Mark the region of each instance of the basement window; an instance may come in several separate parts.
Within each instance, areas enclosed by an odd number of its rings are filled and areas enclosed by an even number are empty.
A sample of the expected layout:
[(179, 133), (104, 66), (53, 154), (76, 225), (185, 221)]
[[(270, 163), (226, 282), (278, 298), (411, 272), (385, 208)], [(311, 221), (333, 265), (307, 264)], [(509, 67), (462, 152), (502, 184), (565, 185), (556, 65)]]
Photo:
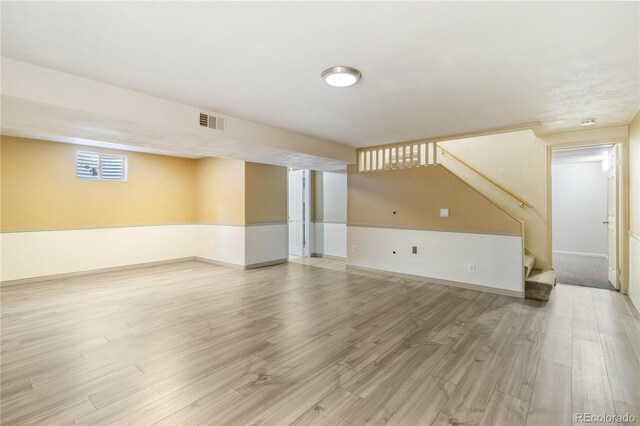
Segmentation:
[(106, 180), (115, 181), (125, 181), (127, 169), (127, 158), (123, 156), (108, 154), (103, 154), (81, 151), (77, 151), (76, 164), (76, 178), (81, 179)]

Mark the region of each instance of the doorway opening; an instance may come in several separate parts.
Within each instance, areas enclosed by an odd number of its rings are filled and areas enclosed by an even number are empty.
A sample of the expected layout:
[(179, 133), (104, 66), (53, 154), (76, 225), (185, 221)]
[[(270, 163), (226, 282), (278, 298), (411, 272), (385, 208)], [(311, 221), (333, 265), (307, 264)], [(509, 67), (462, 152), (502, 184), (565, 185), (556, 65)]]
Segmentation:
[(608, 144), (593, 146), (553, 149), (551, 162), (552, 192), (552, 245), (553, 263), (559, 283), (615, 290), (618, 289), (617, 244), (617, 145)]
[(309, 257), (309, 235), (310, 213), (309, 209), (310, 203), (309, 178), (310, 174), (309, 170), (295, 169), (289, 169), (288, 174), (288, 250), (289, 258), (304, 257)]

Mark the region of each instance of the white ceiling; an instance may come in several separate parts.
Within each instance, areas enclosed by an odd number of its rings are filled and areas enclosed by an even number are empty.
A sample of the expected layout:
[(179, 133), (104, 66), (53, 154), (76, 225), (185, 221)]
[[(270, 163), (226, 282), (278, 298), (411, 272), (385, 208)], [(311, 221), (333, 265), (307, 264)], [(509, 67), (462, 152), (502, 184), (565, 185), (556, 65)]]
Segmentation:
[[(324, 171), (340, 170), (346, 167), (347, 161), (301, 152), (303, 147), (296, 151), (248, 142), (242, 140), (228, 139), (219, 135), (210, 135), (216, 131), (205, 129), (200, 133), (169, 126), (151, 126), (136, 120), (124, 120), (109, 114), (99, 114), (2, 95), (0, 102), (2, 109), (2, 135), (30, 138), (98, 147), (185, 157), (190, 158), (213, 157), (240, 159), (246, 161)], [(197, 110), (193, 112), (193, 127), (199, 130), (203, 130), (196, 124)], [(264, 132), (258, 132), (258, 136), (265, 137), (269, 135)], [(150, 110), (143, 108), (146, 114), (150, 114)], [(7, 70), (3, 67), (3, 79)], [(168, 113), (167, 120), (172, 116)]]
[[(1, 2), (2, 55), (197, 107), (356, 146), (366, 146), (390, 142), (463, 133), (541, 120), (543, 132), (578, 130), (581, 119), (595, 116), (598, 127), (627, 124), (639, 107), (640, 82), (639, 2), (427, 2)], [(363, 81), (349, 89), (328, 88), (319, 77), (323, 69), (335, 65), (351, 65), (363, 71)]]

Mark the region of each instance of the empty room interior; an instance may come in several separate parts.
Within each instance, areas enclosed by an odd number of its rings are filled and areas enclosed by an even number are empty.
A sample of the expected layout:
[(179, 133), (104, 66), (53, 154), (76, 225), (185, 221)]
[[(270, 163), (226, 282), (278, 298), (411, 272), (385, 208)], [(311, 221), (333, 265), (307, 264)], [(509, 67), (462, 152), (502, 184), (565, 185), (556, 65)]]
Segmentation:
[(321, 2), (124, 2), (1, 1), (0, 68), (0, 425), (439, 425), (557, 426), (591, 424), (640, 425), (640, 2)]

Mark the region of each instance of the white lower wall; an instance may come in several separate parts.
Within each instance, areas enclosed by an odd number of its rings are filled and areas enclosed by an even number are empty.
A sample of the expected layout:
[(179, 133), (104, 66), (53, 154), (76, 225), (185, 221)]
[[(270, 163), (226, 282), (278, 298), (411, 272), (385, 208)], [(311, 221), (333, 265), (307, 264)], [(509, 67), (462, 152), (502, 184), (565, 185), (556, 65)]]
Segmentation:
[(337, 257), (346, 257), (347, 235), (347, 226), (343, 223), (320, 222), (316, 222), (312, 224), (311, 233), (313, 237), (312, 242), (312, 253)]
[(324, 251), (324, 230), (322, 222), (311, 222), (310, 227), (310, 234), (311, 238), (310, 240), (311, 254), (322, 254)]
[(195, 245), (193, 255), (202, 258), (242, 266), (248, 266), (287, 258), (287, 223), (278, 223), (276, 224), (226, 225), (204, 224), (193, 225), (196, 231)]
[(322, 254), (339, 257), (346, 257), (347, 235), (347, 226), (343, 223), (323, 223), (324, 243), (324, 250)]
[(199, 224), (122, 227), (91, 229), (17, 232), (0, 234), (1, 261), (0, 280), (7, 281), (94, 270), (192, 257), (196, 257), (242, 266), (257, 264), (287, 258), (286, 223), (244, 226), (203, 225)]
[[(490, 235), (484, 234), (359, 227), (348, 226), (347, 231), (347, 264), (362, 267), (471, 284), (517, 293), (523, 293), (523, 255), (522, 238), (518, 236)], [(468, 263), (475, 264), (475, 273), (466, 272)], [(417, 246), (418, 254), (412, 254), (412, 246)]]
[(629, 284), (628, 295), (636, 308), (640, 313), (640, 238), (630, 234), (629, 237)]
[(206, 259), (243, 266), (245, 265), (245, 227), (241, 225), (227, 225), (199, 224), (193, 226), (196, 230), (196, 237), (195, 244), (192, 255)]
[(18, 232), (0, 234), (1, 258), (0, 280), (4, 281), (122, 266), (143, 263), (182, 258), (194, 256), (194, 246), (195, 230), (193, 225), (164, 225), (160, 226), (125, 227), (92, 229)]
[[(173, 225), (4, 233), (0, 235), (1, 259), (0, 279), (4, 281), (122, 266), (196, 256), (241, 266), (261, 263), (287, 258), (286, 224), (267, 224), (254, 226), (191, 225)], [(479, 285), (518, 292), (522, 292), (522, 242), (520, 237), (510, 236), (356, 227), (347, 227), (343, 224), (322, 223), (313, 230), (322, 235), (322, 255), (346, 256), (346, 246), (356, 246), (355, 252), (348, 252), (347, 263), (352, 265)], [(638, 262), (632, 262), (640, 257), (640, 241), (630, 236), (631, 269), (630, 274), (630, 296), (636, 306), (640, 306), (640, 292)], [(469, 262), (476, 264), (476, 273), (465, 272)], [(418, 255), (411, 254), (412, 245), (418, 246)]]
[(280, 224), (261, 224), (257, 225), (253, 224), (245, 227), (245, 265), (254, 265), (278, 260), (287, 259), (287, 254), (288, 250), (287, 243), (287, 223)]

